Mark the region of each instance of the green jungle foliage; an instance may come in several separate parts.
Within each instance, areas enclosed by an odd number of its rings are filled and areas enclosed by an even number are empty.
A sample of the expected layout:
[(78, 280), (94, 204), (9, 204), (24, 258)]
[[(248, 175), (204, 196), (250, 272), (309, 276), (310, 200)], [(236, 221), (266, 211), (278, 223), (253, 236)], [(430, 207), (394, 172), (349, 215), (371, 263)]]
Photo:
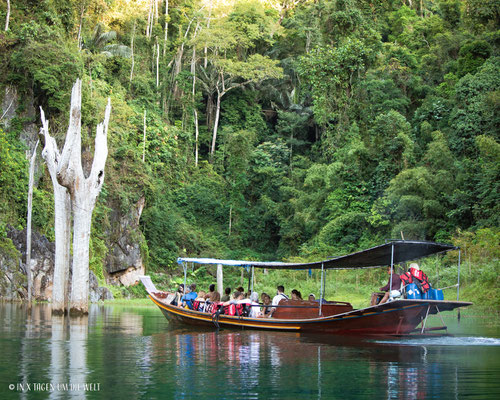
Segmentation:
[[(0, 237), (5, 236), (6, 226), (25, 227), (28, 172), (27, 150), (34, 145), (25, 128), (40, 125), (38, 106), (42, 106), (50, 120), (51, 132), (62, 142), (66, 130), (71, 85), (77, 77), (83, 78), (83, 148), (92, 151), (94, 129), (110, 96), (112, 107), (106, 180), (93, 217), (90, 267), (102, 281), (113, 209), (126, 213), (142, 196), (146, 199), (141, 221), (141, 249), (150, 273), (180, 275), (175, 259), (180, 255), (254, 259), (318, 260), (378, 244), (387, 238), (426, 239), (463, 245), (467, 267), (461, 271), (469, 298), (484, 296), (482, 303), (498, 307), (500, 188), (500, 62), (499, 45), (500, 7), (496, 1), (476, 0), (374, 1), (356, 0), (305, 0), (294, 2), (247, 0), (224, 1), (176, 0), (99, 0), (43, 1), (22, 0), (11, 2), (9, 29), (0, 31), (0, 98), (2, 105), (0, 139)], [(53, 239), (52, 189), (48, 174), (42, 164), (37, 170), (33, 220), (34, 228)], [(301, 274), (271, 274), (264, 289), (273, 292), (273, 284), (283, 279), (304, 281), (303, 293), (314, 290)], [(429, 263), (433, 276), (439, 272), (440, 287), (452, 283), (453, 267), (441, 270), (450, 260)], [(346, 293), (361, 286), (350, 273), (334, 272)], [(16, 115), (5, 112), (11, 103), (7, 88), (17, 88)], [(362, 282), (385, 280), (384, 274), (366, 271)], [(0, 2), (0, 22), (6, 20), (6, 2)]]

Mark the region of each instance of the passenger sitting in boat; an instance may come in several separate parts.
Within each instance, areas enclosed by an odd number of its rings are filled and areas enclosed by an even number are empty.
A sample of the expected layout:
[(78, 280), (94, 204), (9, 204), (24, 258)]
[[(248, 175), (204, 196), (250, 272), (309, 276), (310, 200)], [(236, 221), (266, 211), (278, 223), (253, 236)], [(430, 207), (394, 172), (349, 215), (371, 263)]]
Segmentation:
[(205, 295), (207, 299), (209, 298), (210, 294), (214, 292), (215, 288), (215, 284), (211, 284), (209, 287), (209, 291), (208, 292), (207, 291)]
[(291, 293), (291, 296), (292, 300), (303, 300), (301, 294), (299, 290), (293, 289)]
[(172, 305), (176, 306), (180, 306), (182, 302), (181, 303), (181, 299), (184, 293), (184, 284), (180, 284), (174, 298), (171, 303)]
[(243, 293), (239, 291), (235, 291), (233, 294), (233, 299), (232, 299), (225, 303), (228, 303), (223, 305), (236, 304), (239, 300), (243, 300), (244, 298), (244, 293)]
[(248, 316), (251, 318), (255, 318), (259, 317), (261, 313), (260, 314), (258, 299), (259, 301), (259, 296), (257, 292), (253, 292), (250, 296), (250, 307), (249, 305), (250, 310), (248, 312)]
[(191, 284), (190, 287), (186, 288), (186, 294), (181, 298), (182, 304), (183, 306), (187, 306), (189, 309), (193, 309), (193, 304), (194, 300), (198, 297), (196, 291), (196, 284)]
[(403, 281), (403, 285), (407, 286), (406, 285), (411, 283), (415, 283), (420, 290), (422, 294), (426, 293), (431, 287), (426, 274), (422, 271), (420, 269), (417, 263), (410, 263), (409, 270), (400, 276), (401, 280)]
[(277, 288), (277, 295), (273, 297), (272, 304), (273, 306), (271, 310), (269, 317), (272, 317), (272, 315), (275, 311), (276, 309), (274, 306), (277, 306), (281, 300), (285, 299), (288, 300), (289, 298), (284, 292), (284, 286), (282, 285), (278, 285)]
[(229, 315), (241, 315), (241, 313), (243, 309), (243, 304), (239, 301), (244, 300), (244, 296), (243, 292), (235, 291), (231, 300), (222, 303), (223, 309), (224, 307), (224, 314)]
[(207, 293), (208, 294), (204, 297), (210, 302), (219, 302), (221, 301), (221, 297), (218, 291), (214, 291)]
[(261, 312), (261, 316), (263, 316), (267, 317), (271, 312), (271, 300), (270, 296), (266, 293), (262, 293), (261, 297), (262, 301), (264, 307), (262, 307)]
[[(378, 303), (378, 304), (382, 304), (388, 301), (389, 297), (397, 297), (401, 295), (400, 290), (401, 284), (401, 280), (399, 275), (394, 273), (392, 275), (392, 287), (391, 284), (391, 267), (387, 267), (387, 274), (389, 275), (388, 282), (386, 285), (380, 288), (380, 291), (385, 293)], [(372, 306), (376, 305), (378, 300), (380, 296), (377, 292), (372, 294), (371, 304)]]
[[(308, 299), (308, 300), (312, 302), (318, 302), (319, 304), (320, 300), (321, 299), (316, 299), (314, 294), (313, 293), (309, 294)], [(323, 297), (322, 302), (322, 304), (328, 303), (327, 302)]]
[(225, 289), (225, 293), (222, 297), (221, 300), (222, 302), (226, 302), (230, 300), (231, 287), (226, 287)]
[(219, 305), (221, 302), (221, 298), (219, 292), (214, 290), (216, 285), (212, 284), (209, 287), (209, 292), (205, 294), (204, 299), (203, 307), (199, 307), (198, 311), (208, 312), (210, 313), (214, 312), (218, 309)]
[(209, 291), (206, 295), (205, 298), (210, 301), (212, 302), (215, 301), (214, 299), (216, 296), (217, 293), (220, 300), (220, 293), (219, 295), (217, 291), (215, 291), (215, 284), (211, 284), (209, 287)]

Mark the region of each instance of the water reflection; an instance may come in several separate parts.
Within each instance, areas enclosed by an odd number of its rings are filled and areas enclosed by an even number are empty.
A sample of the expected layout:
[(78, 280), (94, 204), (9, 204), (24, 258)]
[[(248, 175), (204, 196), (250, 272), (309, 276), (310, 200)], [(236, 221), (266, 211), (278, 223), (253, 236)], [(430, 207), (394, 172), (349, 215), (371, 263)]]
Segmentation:
[[(138, 309), (98, 306), (91, 309), (88, 317), (72, 318), (51, 315), (50, 307), (43, 305), (28, 309), (18, 305), (0, 304), (0, 352), (10, 363), (0, 363), (0, 398), (31, 398), (31, 392), (19, 390), (5, 392), (4, 388), (13, 383), (23, 386), (37, 382), (48, 382), (55, 388), (61, 385), (99, 384), (99, 391), (79, 390), (47, 390), (34, 397), (55, 399), (68, 398), (90, 399), (99, 398), (232, 398), (300, 399), (359, 398), (415, 399), (438, 397), (444, 398), (470, 396), (481, 393), (483, 398), (497, 398), (500, 393), (500, 383), (494, 378), (500, 376), (500, 341), (496, 339), (469, 341), (465, 338), (415, 340), (364, 340), (323, 335), (304, 335), (276, 332), (216, 330), (197, 330), (169, 325), (156, 309)], [(486, 347), (477, 343), (489, 342)]]
[[(49, 373), (51, 379), (49, 380), (53, 387), (57, 387), (59, 383), (67, 382), (66, 355), (66, 350), (65, 346), (66, 342), (64, 325), (65, 317), (54, 314), (51, 318), (51, 340), (49, 344), (51, 357)], [(58, 391), (54, 391), (50, 393), (50, 399), (57, 399), (62, 398), (62, 394)]]
[[(363, 368), (350, 366), (340, 371), (335, 371), (334, 365), (354, 361), (366, 365), (367, 381), (363, 382), (363, 386), (373, 385), (378, 393), (389, 399), (418, 399), (432, 397), (434, 383), (440, 381), (439, 362), (427, 363), (427, 349), (423, 347), (407, 347), (403, 346), (389, 347), (357, 339), (345, 338), (333, 338), (322, 336), (302, 336), (297, 334), (283, 333), (220, 331), (222, 332), (193, 331), (182, 328), (169, 331), (167, 335), (163, 335), (165, 342), (155, 341), (154, 353), (164, 355), (165, 349), (174, 348), (175, 364), (175, 375), (180, 385), (177, 395), (182, 396), (186, 387), (196, 391), (196, 378), (200, 376), (199, 365), (209, 369), (224, 365), (218, 369), (218, 379), (227, 386), (239, 387), (240, 393), (244, 393), (246, 398), (256, 396), (265, 388), (279, 387), (292, 389), (296, 384), (299, 389), (304, 383), (308, 388), (308, 393), (319, 399), (329, 398), (332, 393), (342, 393), (338, 387), (345, 387), (344, 376), (364, 374)], [(307, 382), (303, 381), (303, 376), (307, 376)]]

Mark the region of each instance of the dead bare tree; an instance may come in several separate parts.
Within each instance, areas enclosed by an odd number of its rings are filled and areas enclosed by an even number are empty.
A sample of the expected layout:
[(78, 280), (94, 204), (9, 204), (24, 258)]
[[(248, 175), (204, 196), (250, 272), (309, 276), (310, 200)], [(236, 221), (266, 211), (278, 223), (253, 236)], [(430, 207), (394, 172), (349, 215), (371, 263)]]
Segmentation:
[[(78, 79), (72, 89), (69, 125), (64, 146), (57, 165), (57, 182), (68, 190), (71, 200), (73, 219), (73, 262), (70, 307), (70, 313), (81, 314), (88, 314), (89, 272), (89, 247), (92, 213), (98, 196), (101, 190), (104, 180), (104, 169), (108, 153), (107, 140), (107, 135), (111, 109), (110, 98), (106, 107), (104, 121), (97, 126), (95, 142), (94, 157), (90, 174), (85, 176), (82, 165), (81, 148), (81, 80)], [(47, 126), (46, 135), (50, 137), (48, 133), (48, 124), (42, 113), (42, 126)], [(55, 140), (49, 142), (55, 144)]]
[(49, 135), (49, 131), (48, 122), (45, 118), (44, 111), (40, 108), (41, 113), (42, 127), (40, 131), (41, 140), (44, 145), (42, 156), (46, 163), (52, 181), (54, 193), (54, 220), (55, 242), (55, 255), (53, 285), (52, 298), (52, 312), (56, 314), (62, 314), (66, 312), (68, 305), (67, 280), (69, 276), (71, 228), (71, 202), (68, 190), (57, 181), (57, 168), (61, 157), (55, 139)]

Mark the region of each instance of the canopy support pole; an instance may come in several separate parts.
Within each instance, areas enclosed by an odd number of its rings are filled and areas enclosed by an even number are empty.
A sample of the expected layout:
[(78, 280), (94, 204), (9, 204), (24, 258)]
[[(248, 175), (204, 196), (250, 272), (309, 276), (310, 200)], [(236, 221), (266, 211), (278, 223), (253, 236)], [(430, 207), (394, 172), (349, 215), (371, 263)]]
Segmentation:
[(390, 296), (392, 289), (393, 274), (394, 264), (394, 245), (392, 242), (391, 251), (391, 263), (390, 278), (389, 295)]
[(321, 316), (322, 312), (322, 307), (324, 292), (324, 264), (322, 261), (321, 268), (321, 282), (320, 293), (319, 316)]
[(252, 272), (253, 272), (250, 267), (246, 267), (243, 269), (246, 269), (248, 273), (248, 279), (247, 292), (250, 292), (251, 294)]
[(251, 278), (250, 289), (250, 294), (254, 292), (254, 266), (252, 266), (251, 269), (251, 275), (250, 280)]
[(222, 297), (224, 292), (223, 281), (223, 273), (222, 264), (217, 264), (217, 290)]
[[(457, 301), (459, 301), (459, 297), (460, 279), (460, 275), (461, 257), (461, 249), (459, 249), (458, 258), (458, 264), (457, 289)], [(461, 317), (460, 314), (460, 308), (459, 309), (458, 307), (457, 318), (459, 322)]]
[(459, 248), (458, 259), (458, 269), (457, 286), (457, 301), (459, 301), (459, 293), (460, 279), (460, 275), (461, 257), (461, 251)]
[(183, 266), (184, 278), (184, 295), (186, 294), (187, 284), (187, 263), (185, 262), (183, 262)]

